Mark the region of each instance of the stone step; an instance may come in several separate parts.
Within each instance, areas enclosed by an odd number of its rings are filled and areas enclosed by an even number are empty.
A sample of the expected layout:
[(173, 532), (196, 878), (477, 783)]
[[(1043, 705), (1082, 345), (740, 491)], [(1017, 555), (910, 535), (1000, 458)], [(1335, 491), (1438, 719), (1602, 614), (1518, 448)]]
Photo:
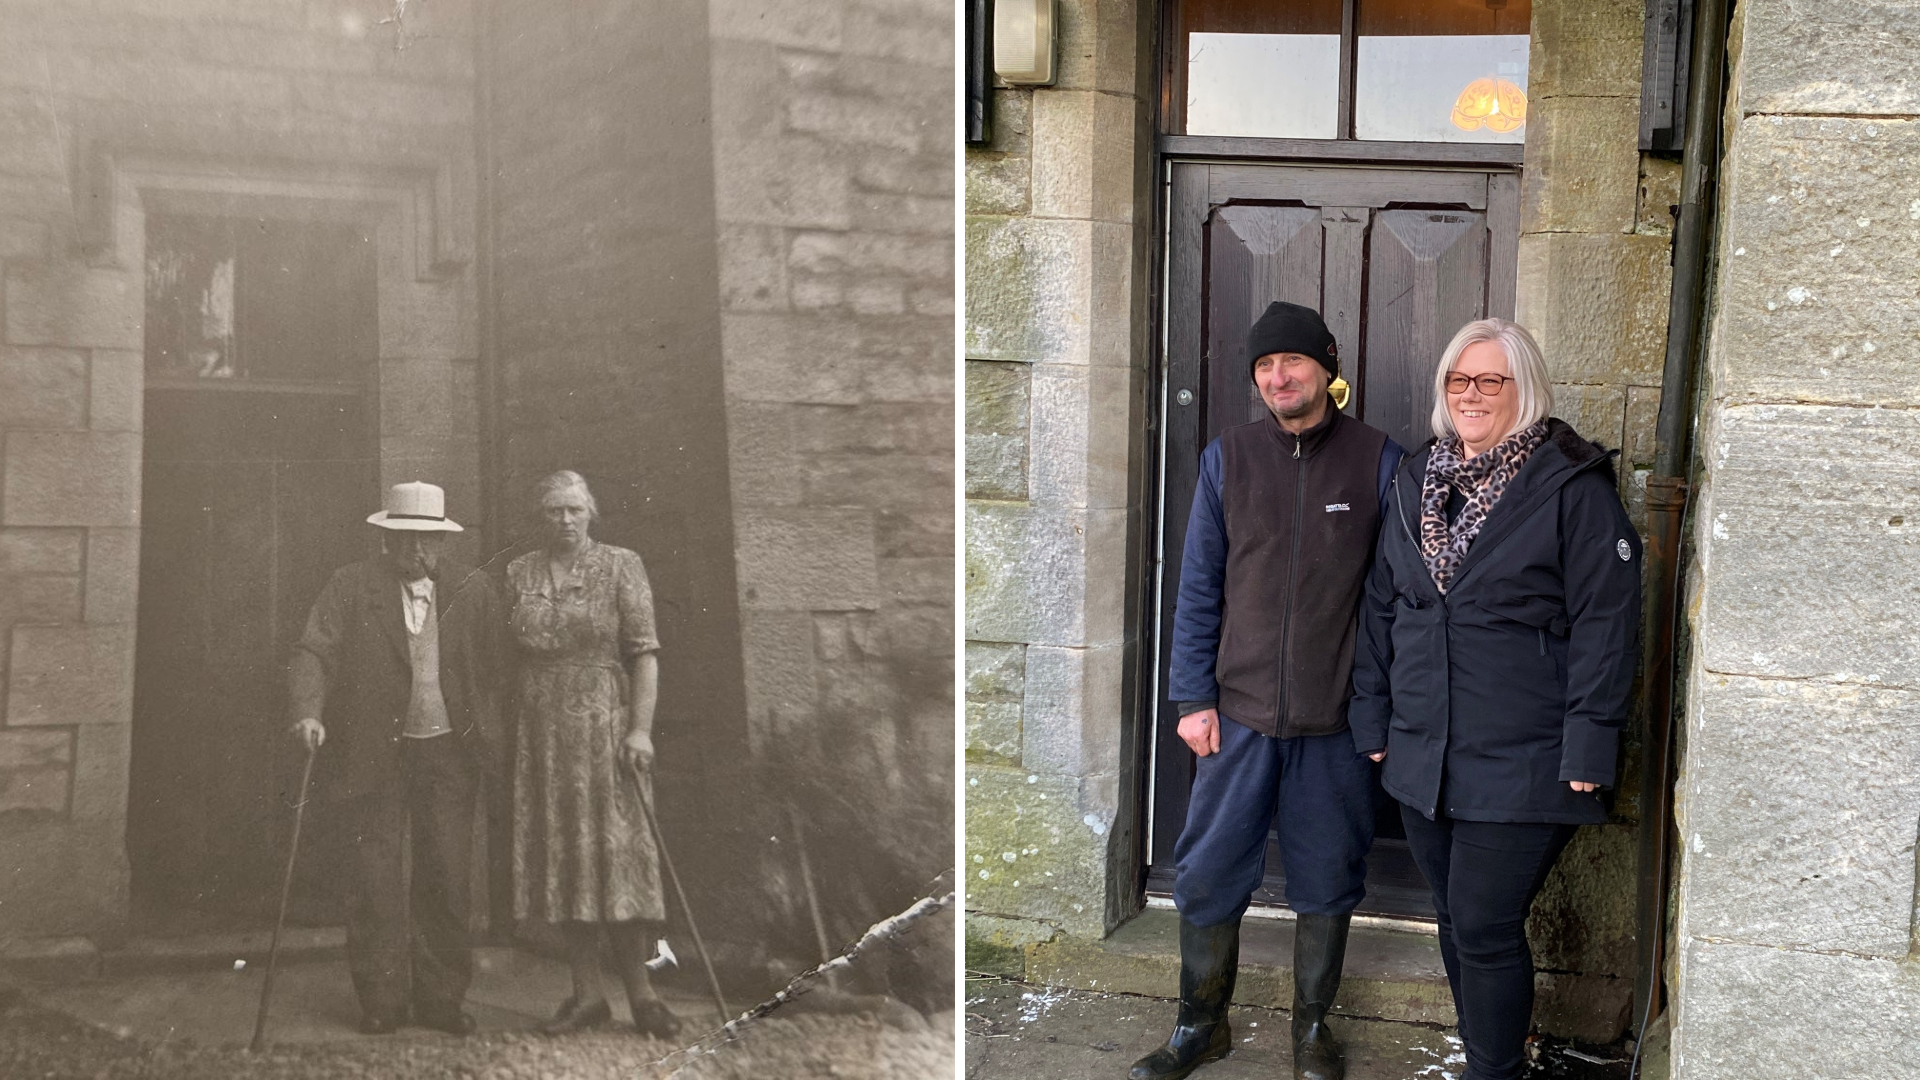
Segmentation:
[[(1371, 920), (1352, 929), (1335, 1012), (1360, 1017), (1453, 1026), (1455, 1017), (1438, 941), (1429, 928), (1416, 923), (1401, 931)], [(1026, 982), (1085, 990), (1169, 998), (1177, 997), (1179, 962), (1177, 913), (1151, 906), (1101, 942), (1062, 937), (1025, 946), (1024, 978)], [(1288, 918), (1249, 917), (1242, 922), (1240, 965), (1233, 999), (1241, 1005), (1283, 1009), (1291, 1007), (1294, 921)]]
[[(265, 965), (271, 953), (272, 935), (267, 929), (219, 933), (207, 933), (159, 938), (132, 938), (118, 948), (101, 952), (103, 974), (113, 977), (199, 970), (212, 970)], [(279, 946), (279, 961), (283, 964), (342, 958), (345, 951), (345, 929), (338, 927), (288, 927), (283, 930)]]

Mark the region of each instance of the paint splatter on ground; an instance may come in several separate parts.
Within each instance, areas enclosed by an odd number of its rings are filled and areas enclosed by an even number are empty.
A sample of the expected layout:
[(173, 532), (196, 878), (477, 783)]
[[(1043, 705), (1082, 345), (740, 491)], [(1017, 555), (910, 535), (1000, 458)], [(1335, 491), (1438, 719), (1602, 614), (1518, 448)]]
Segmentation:
[(1047, 1015), (1055, 1006), (1068, 999), (1069, 993), (1061, 988), (1041, 987), (1021, 993), (1019, 1016), (1021, 1023), (1035, 1023)]
[[(1172, 1025), (1176, 1006), (1171, 1000), (1030, 986), (1002, 979), (969, 976), (965, 1013), (965, 1060), (967, 1080), (1013, 1080), (1039, 1076), (1055, 1080), (1110, 1080), (1122, 1074), (1133, 1060), (1158, 1046)], [(1464, 1070), (1463, 1045), (1452, 1031), (1427, 1025), (1336, 1016), (1331, 1023), (1348, 1048), (1347, 1080), (1457, 1080)], [(1234, 1052), (1195, 1075), (1202, 1080), (1266, 1080), (1291, 1073), (1290, 1018), (1285, 1011), (1235, 1007), (1230, 1011)], [(1565, 1045), (1539, 1040), (1527, 1080), (1625, 1080), (1626, 1064), (1596, 1064), (1568, 1056)], [(1621, 1057), (1618, 1053), (1583, 1046), (1574, 1052), (1611, 1062)]]

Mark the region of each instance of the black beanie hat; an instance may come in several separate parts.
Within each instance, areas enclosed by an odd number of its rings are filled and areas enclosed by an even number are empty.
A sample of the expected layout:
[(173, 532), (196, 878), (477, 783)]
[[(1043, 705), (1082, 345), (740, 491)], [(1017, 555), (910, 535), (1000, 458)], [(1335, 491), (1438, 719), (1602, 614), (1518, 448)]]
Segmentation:
[(1296, 353), (1314, 358), (1332, 375), (1338, 375), (1338, 353), (1335, 339), (1318, 313), (1307, 307), (1282, 301), (1273, 301), (1249, 331), (1247, 339), (1247, 362), (1250, 379), (1256, 362), (1260, 357), (1276, 353)]

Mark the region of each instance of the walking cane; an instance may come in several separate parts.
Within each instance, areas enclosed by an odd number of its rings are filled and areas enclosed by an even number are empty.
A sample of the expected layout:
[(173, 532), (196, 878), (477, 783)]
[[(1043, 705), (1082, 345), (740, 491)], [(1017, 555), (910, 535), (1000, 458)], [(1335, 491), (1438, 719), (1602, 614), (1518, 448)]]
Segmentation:
[(281, 933), (286, 918), (305, 807), (308, 799), (310, 780), (318, 748), (309, 742), (302, 776), (277, 918), (272, 933), (267, 969), (249, 1052), (256, 1053), (263, 1049), (265, 1029), (277, 963)]
[(636, 762), (628, 773), (633, 781), (639, 801), (660, 854), (661, 860), (688, 921), (689, 930), (706, 972), (713, 997), (719, 1009), (723, 1024), (733, 1018), (725, 1002), (710, 957), (695, 923), (694, 915), (668, 853), (648, 791), (642, 780), (640, 767)]
[[(805, 891), (823, 965), (832, 960), (834, 955), (829, 943), (805, 845), (803, 820), (797, 808), (790, 803), (788, 807), (791, 827)], [(824, 977), (830, 990), (839, 990), (837, 975), (833, 970), (827, 970)]]

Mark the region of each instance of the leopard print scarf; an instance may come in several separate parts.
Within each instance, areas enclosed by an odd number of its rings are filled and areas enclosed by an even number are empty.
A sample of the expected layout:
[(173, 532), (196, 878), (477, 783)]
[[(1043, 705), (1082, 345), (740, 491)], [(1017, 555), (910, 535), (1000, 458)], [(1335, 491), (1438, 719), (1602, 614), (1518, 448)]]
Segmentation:
[[(1430, 454), (1421, 491), (1420, 551), (1439, 592), (1445, 595), (1488, 514), (1532, 454), (1546, 440), (1547, 422), (1542, 420), (1511, 435), (1488, 450), (1470, 459), (1463, 458), (1459, 437), (1437, 441)], [(1445, 518), (1450, 489), (1458, 489), (1467, 499), (1464, 507), (1451, 527)]]

